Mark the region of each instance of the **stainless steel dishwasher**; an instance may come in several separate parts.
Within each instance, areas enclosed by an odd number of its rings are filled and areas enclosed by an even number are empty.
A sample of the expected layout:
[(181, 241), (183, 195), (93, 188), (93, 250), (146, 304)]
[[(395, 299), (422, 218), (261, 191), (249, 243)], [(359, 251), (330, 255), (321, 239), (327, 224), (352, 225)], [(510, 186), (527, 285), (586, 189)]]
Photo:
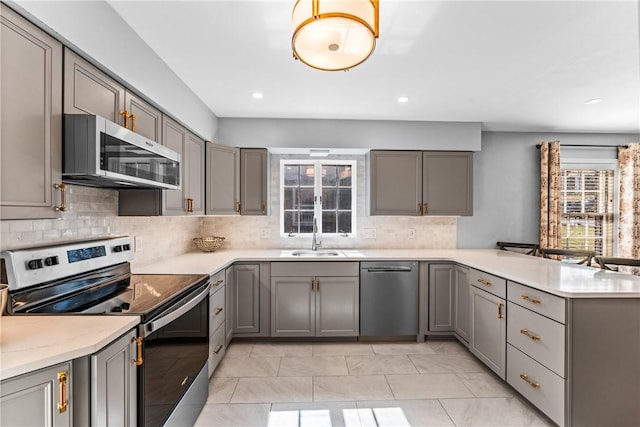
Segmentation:
[(360, 336), (376, 336), (380, 337), (389, 336), (418, 335), (418, 295), (419, 283), (418, 262), (398, 261), (388, 262), (361, 262), (360, 267)]

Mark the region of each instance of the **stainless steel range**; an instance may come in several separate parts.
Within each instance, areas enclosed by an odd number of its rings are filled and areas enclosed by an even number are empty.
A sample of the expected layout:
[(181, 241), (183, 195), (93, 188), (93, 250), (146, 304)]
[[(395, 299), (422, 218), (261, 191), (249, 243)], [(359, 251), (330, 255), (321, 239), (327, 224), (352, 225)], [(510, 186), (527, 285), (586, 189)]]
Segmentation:
[(205, 275), (138, 275), (130, 273), (130, 262), (133, 258), (133, 242), (129, 236), (99, 240), (67, 243), (61, 245), (6, 251), (1, 253), (1, 280), (9, 285), (8, 314), (25, 315), (83, 314), (88, 315), (137, 315), (142, 319), (138, 329), (138, 340), (140, 352), (138, 356), (137, 425), (147, 427), (192, 425), (207, 399), (208, 391), (208, 329), (209, 277)]

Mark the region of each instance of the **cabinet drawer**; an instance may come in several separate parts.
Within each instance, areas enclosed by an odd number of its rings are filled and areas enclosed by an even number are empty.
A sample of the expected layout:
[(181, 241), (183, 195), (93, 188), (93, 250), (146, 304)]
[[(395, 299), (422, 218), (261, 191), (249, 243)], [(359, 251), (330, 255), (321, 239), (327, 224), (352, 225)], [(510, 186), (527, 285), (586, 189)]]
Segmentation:
[(223, 323), (210, 337), (209, 342), (209, 369), (208, 373), (210, 377), (224, 356), (226, 348), (225, 347), (225, 328)]
[(565, 374), (565, 327), (561, 324), (510, 302), (508, 302), (509, 321), (507, 327), (507, 342), (564, 378)]
[(211, 276), (211, 292), (212, 294), (216, 292), (225, 286), (225, 270), (222, 270), (218, 272)]
[(212, 335), (225, 320), (225, 291), (224, 287), (219, 291), (215, 292), (210, 298), (210, 327), (209, 331)]
[(565, 398), (565, 381), (554, 373), (538, 363), (509, 344), (507, 346), (507, 382), (551, 419), (561, 426), (564, 426)]
[(508, 300), (555, 320), (566, 325), (566, 299), (553, 295), (513, 282), (509, 281), (508, 286)]
[(506, 279), (501, 278), (478, 270), (472, 269), (470, 272), (470, 284), (493, 294), (501, 298), (506, 299)]
[(345, 261), (331, 262), (323, 261), (321, 262), (271, 262), (271, 275), (283, 277), (298, 276), (313, 276), (336, 277), (352, 276), (357, 277), (359, 274), (359, 262)]

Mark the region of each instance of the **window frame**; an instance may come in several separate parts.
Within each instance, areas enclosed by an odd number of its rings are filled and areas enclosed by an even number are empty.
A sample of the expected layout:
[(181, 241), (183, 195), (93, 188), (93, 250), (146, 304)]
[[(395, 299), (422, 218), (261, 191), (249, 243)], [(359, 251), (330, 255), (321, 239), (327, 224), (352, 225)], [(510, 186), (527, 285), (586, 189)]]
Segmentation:
[[(317, 235), (322, 235), (330, 237), (357, 237), (357, 160), (313, 159), (280, 159), (280, 174), (279, 192), (280, 200), (279, 205), (280, 209), (279, 218), (279, 223), (280, 237), (289, 237), (306, 238), (310, 237), (314, 233), (291, 233), (284, 230), (284, 181), (285, 166), (290, 165), (314, 165), (314, 217), (318, 219), (318, 230)], [(334, 166), (338, 165), (345, 166), (350, 166), (352, 171), (351, 182), (351, 233), (327, 233), (322, 231), (322, 203), (318, 203), (318, 197), (322, 197), (322, 165), (329, 165)]]

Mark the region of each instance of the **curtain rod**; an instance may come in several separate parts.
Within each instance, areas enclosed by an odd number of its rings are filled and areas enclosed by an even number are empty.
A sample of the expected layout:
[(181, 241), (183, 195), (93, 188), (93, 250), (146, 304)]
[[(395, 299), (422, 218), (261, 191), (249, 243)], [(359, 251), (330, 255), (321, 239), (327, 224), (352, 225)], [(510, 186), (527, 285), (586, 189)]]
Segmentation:
[[(629, 148), (629, 145), (602, 145), (594, 144), (596, 145), (580, 144), (560, 144), (561, 147), (578, 147), (599, 148), (615, 148), (620, 147)], [(537, 144), (535, 147), (539, 149), (541, 146), (541, 144)]]

